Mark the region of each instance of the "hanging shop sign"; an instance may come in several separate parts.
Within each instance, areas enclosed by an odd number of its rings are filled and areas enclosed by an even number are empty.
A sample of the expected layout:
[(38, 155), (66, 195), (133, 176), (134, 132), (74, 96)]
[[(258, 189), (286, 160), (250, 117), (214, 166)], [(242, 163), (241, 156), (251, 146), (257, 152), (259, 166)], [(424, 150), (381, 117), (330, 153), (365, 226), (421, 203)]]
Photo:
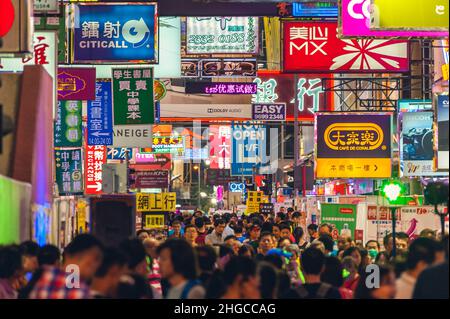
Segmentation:
[(153, 171), (136, 171), (136, 180), (135, 185), (137, 189), (146, 188), (168, 188), (169, 182), (169, 170), (155, 170)]
[(426, 111), (430, 111), (433, 109), (432, 100), (426, 100), (414, 99), (412, 100), (404, 99), (402, 100), (398, 100), (397, 103), (397, 110), (400, 112), (411, 112)]
[(59, 195), (62, 196), (83, 195), (83, 181), (82, 166), (81, 149), (73, 149), (71, 150), (55, 150), (56, 174), (56, 181), (58, 188)]
[(185, 141), (184, 136), (153, 136), (152, 140), (152, 144), (151, 153), (167, 154), (174, 153), (180, 154), (184, 153), (185, 145)]
[(286, 121), (286, 103), (281, 103), (263, 104), (260, 103), (252, 105), (252, 120), (277, 121)]
[(231, 169), (231, 126), (227, 125), (209, 125), (209, 149), (210, 169)]
[(113, 147), (119, 148), (120, 147), (126, 147), (147, 148), (152, 146), (152, 125), (114, 125), (113, 130)]
[(354, 238), (356, 226), (357, 205), (343, 204), (339, 204), (321, 203), (321, 222), (329, 224), (332, 226), (332, 234), (333, 240), (336, 240), (340, 237), (345, 237)]
[(305, 22), (287, 22), (283, 23), (284, 42), (283, 47), (283, 71), (290, 72), (306, 73), (310, 72), (363, 73), (372, 73), (405, 72), (409, 70), (408, 42), (401, 40), (386, 40), (364, 39), (341, 40), (337, 36), (337, 22)]
[(87, 136), (88, 145), (113, 145), (113, 133), (112, 110), (112, 89), (110, 81), (97, 81), (95, 84), (95, 99), (92, 101), (88, 101), (87, 106), (87, 128), (88, 138)]
[(58, 99), (61, 100), (94, 100), (96, 96), (96, 87), (95, 83), (96, 79), (96, 68), (58, 68), (58, 81), (57, 85)]
[(231, 192), (235, 192), (244, 193), (246, 188), (246, 184), (241, 182), (230, 182), (228, 185), (228, 190)]
[(127, 155), (128, 153), (128, 158), (129, 160), (133, 159), (134, 149), (132, 148), (112, 148), (108, 147), (107, 150), (107, 159), (110, 160), (121, 160), (125, 161), (127, 159)]
[(106, 146), (98, 145), (94, 146), (86, 145), (85, 154), (85, 194), (90, 195), (98, 195), (102, 193), (102, 165), (107, 162), (107, 150)]
[(259, 167), (267, 163), (266, 145), (267, 131), (265, 126), (252, 124), (239, 124), (233, 123), (232, 128), (232, 154), (231, 171), (232, 175), (241, 176), (251, 176), (255, 174), (254, 169)]
[(259, 212), (263, 214), (273, 214), (274, 212), (274, 204), (270, 203), (261, 203), (259, 208)]
[(142, 215), (142, 229), (147, 230), (159, 229), (163, 229), (165, 227), (166, 223), (166, 213), (164, 212), (143, 212)]
[(227, 94), (231, 95), (248, 94), (256, 94), (257, 89), (257, 85), (254, 83), (223, 82), (222, 82), (187, 82), (185, 86), (185, 94)]
[(387, 178), (391, 177), (391, 139), (392, 115), (388, 113), (341, 113), (337, 114), (329, 113), (317, 113), (315, 121), (315, 152), (316, 156), (315, 169), (316, 178)]
[(54, 147), (82, 147), (82, 101), (58, 101), (54, 130)]
[(264, 203), (268, 203), (267, 202), (262, 191), (249, 191), (248, 194), (246, 204), (247, 207), (246, 212), (247, 215), (254, 213), (258, 213), (260, 209), (260, 204)]
[(187, 17), (186, 26), (186, 46), (187, 54), (215, 54), (219, 53), (228, 54), (234, 53), (247, 54), (258, 54), (258, 17)]
[(400, 139), (399, 138), (400, 171), (402, 176), (432, 176), (441, 175), (443, 174), (435, 171), (434, 130), (434, 116), (433, 112), (420, 111), (422, 112), (405, 112), (399, 114)]
[(314, 121), (314, 113), (321, 111), (333, 111), (333, 91), (324, 92), (322, 85), (322, 78), (332, 78), (332, 74), (325, 74), (321, 76), (310, 74), (301, 74), (298, 79), (297, 84), (295, 84), (295, 76), (292, 74), (283, 74), (267, 72), (258, 72), (258, 76), (254, 81), (258, 86), (258, 90), (256, 94), (252, 96), (252, 104), (275, 104), (286, 103), (286, 120), (290, 121), (294, 121), (294, 111), (297, 94), (298, 100), (298, 118), (302, 121)]
[[(139, 164), (139, 166), (145, 166), (146, 171), (147, 170), (170, 170), (171, 168), (171, 154), (153, 154), (141, 153), (137, 152), (135, 155), (135, 160), (136, 164)], [(144, 168), (141, 169), (144, 170)]]
[(256, 59), (182, 59), (182, 68), (181, 72), (183, 77), (199, 77), (203, 78), (218, 77), (255, 77), (258, 68)]
[(117, 62), (125, 62), (138, 61), (150, 63), (156, 63), (158, 59), (158, 30), (157, 7), (155, 3), (142, 3), (136, 4), (122, 3), (118, 4), (108, 3), (100, 4), (83, 4), (71, 5), (70, 12), (70, 21), (74, 21), (70, 24), (71, 36), (71, 63)]
[(449, 169), (449, 98), (448, 94), (441, 94), (435, 96), (435, 100), (437, 116), (438, 140), (438, 155), (437, 168), (447, 170)]
[(57, 0), (34, 0), (34, 13), (49, 13), (58, 14), (59, 12), (59, 1)]
[[(420, 31), (408, 29), (399, 30), (395, 31), (391, 30), (379, 30), (371, 29), (370, 24), (370, 10), (371, 0), (361, 0), (357, 1), (351, 0), (341, 0), (339, 19), (339, 37), (345, 38), (374, 37), (380, 38), (385, 37), (395, 38), (428, 37), (441, 38), (448, 37), (448, 32), (442, 31)], [(402, 4), (406, 7), (413, 8), (415, 11), (419, 9), (409, 2)], [(403, 8), (400, 14), (403, 15)], [(420, 14), (424, 14), (421, 11)], [(427, 0), (422, 1), (426, 2)]]
[(388, 0), (371, 0), (370, 21), (370, 29), (377, 30), (406, 30), (429, 31), (449, 31), (449, 2), (440, 0), (398, 0), (394, 1)]
[(252, 116), (252, 109), (251, 104), (167, 104), (161, 103), (161, 121), (174, 120), (185, 120), (208, 119), (217, 120), (219, 119), (224, 120), (251, 120)]
[(156, 211), (163, 212), (174, 212), (176, 209), (176, 192), (170, 192), (168, 193), (136, 193), (136, 210), (142, 212)]

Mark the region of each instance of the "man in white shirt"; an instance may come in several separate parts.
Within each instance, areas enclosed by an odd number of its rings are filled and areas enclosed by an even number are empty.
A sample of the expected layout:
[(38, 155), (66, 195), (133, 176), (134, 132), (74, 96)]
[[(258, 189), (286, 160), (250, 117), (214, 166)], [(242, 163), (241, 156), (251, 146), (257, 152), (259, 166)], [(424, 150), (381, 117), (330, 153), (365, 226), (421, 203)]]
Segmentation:
[(225, 221), (223, 219), (219, 218), (214, 221), (214, 230), (209, 234), (205, 237), (205, 244), (208, 245), (220, 245), (224, 243), (224, 232), (226, 225)]

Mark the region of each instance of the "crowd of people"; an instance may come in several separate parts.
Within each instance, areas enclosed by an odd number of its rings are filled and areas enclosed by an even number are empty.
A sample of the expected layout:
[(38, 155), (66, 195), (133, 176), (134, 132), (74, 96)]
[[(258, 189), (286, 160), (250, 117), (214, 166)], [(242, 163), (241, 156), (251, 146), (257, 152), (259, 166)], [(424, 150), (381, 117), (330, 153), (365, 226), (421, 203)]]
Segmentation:
[(449, 298), (448, 235), (438, 240), (433, 230), (424, 230), (418, 238), (411, 239), (406, 233), (397, 233), (395, 244), (391, 235), (387, 234), (381, 243), (372, 239), (363, 245), (350, 237), (332, 238), (332, 224), (307, 225), (306, 230), (301, 227), (301, 214), (290, 209), (273, 214), (255, 214), (239, 217), (235, 214), (207, 216), (200, 211), (188, 216), (172, 213), (168, 219), (168, 229), (163, 231), (139, 230), (133, 238), (126, 239), (116, 247), (111, 247), (90, 234), (79, 234), (61, 251), (53, 245), (38, 246), (35, 242), (28, 241), (18, 245), (0, 246), (0, 299), (83, 299), (87, 298), (152, 299), (216, 299), (380, 299)]

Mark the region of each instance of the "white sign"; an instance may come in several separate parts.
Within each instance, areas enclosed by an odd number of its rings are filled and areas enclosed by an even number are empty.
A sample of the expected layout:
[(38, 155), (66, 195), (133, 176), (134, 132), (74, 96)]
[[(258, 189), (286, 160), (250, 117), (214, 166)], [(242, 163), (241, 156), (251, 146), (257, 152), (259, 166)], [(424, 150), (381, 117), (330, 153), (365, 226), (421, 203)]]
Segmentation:
[(160, 115), (161, 119), (168, 118), (184, 118), (188, 119), (209, 118), (234, 119), (251, 120), (252, 116), (252, 104), (160, 104)]
[(258, 54), (258, 17), (187, 17), (186, 40), (187, 54), (194, 54), (234, 53), (249, 54)]
[(43, 12), (50, 13), (59, 13), (59, 9), (58, 0), (34, 0), (34, 11), (37, 13)]
[(144, 148), (148, 148), (152, 147), (152, 125), (115, 125), (113, 128), (113, 147), (129, 147)]

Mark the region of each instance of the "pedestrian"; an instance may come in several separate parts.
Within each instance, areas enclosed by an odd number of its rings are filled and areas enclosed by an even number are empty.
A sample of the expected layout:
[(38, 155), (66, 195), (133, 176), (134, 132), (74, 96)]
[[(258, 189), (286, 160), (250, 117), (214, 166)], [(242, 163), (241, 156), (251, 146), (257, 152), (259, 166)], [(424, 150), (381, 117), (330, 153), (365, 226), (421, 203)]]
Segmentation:
[(392, 299), (395, 297), (396, 293), (395, 274), (392, 268), (385, 266), (378, 266), (379, 279), (378, 284), (370, 285), (367, 284), (370, 273), (366, 273), (361, 277), (356, 288), (354, 292), (354, 299)]
[(327, 223), (324, 223), (319, 226), (318, 233), (319, 237), (325, 235), (327, 235), (332, 236), (332, 232), (333, 230), (332, 226)]
[(261, 233), (261, 228), (259, 224), (258, 223), (252, 224), (249, 229), (249, 238), (243, 242), (253, 247), (254, 250), (257, 251), (259, 246), (259, 240)]
[(308, 234), (310, 239), (309, 240), (311, 243), (316, 239), (319, 237), (318, 230), (318, 226), (315, 224), (309, 224), (307, 228)]
[(198, 235), (197, 230), (195, 226), (191, 224), (189, 224), (185, 226), (184, 233), (184, 237), (189, 244), (193, 247), (195, 247), (197, 246), (197, 242), (196, 242)]
[(202, 216), (198, 216), (200, 217), (195, 218), (194, 224), (197, 230), (197, 234), (196, 243), (198, 245), (205, 245), (205, 239), (207, 235), (207, 230), (205, 224), (205, 222)]
[(344, 269), (340, 261), (337, 257), (331, 256), (327, 256), (325, 260), (325, 268), (321, 275), (321, 281), (329, 284), (338, 289), (342, 299), (353, 299), (353, 291), (344, 287), (343, 286), (344, 280), (343, 273)]
[(147, 269), (148, 276), (147, 277), (150, 285), (152, 289), (154, 299), (162, 299), (162, 294), (161, 277), (159, 263), (158, 255), (157, 251), (161, 241), (151, 238), (144, 240), (144, 246), (146, 251)]
[(214, 221), (214, 230), (209, 234), (205, 237), (205, 244), (208, 245), (220, 245), (224, 243), (224, 239), (223, 234), (226, 224), (224, 220), (220, 218), (219, 218)]
[(24, 276), (20, 282), (21, 286), (23, 288), (32, 277), (35, 271), (39, 268), (38, 255), (40, 250), (39, 245), (35, 242), (29, 240), (24, 242), (20, 244), (19, 248), (21, 252), (22, 256)]
[(278, 291), (278, 272), (276, 268), (272, 265), (266, 262), (262, 262), (258, 264), (257, 271), (260, 282), (259, 285), (260, 289), (260, 293), (261, 299), (273, 299), (277, 298)]
[(380, 244), (378, 241), (374, 240), (369, 240), (368, 242), (367, 240), (365, 247), (367, 250), (372, 263), (374, 263), (377, 258), (378, 254), (379, 254), (381, 249)]
[(304, 238), (304, 231), (302, 227), (296, 227), (293, 232), (293, 235), (295, 239), (295, 241), (298, 245), (300, 250), (303, 251), (309, 246), (309, 244)]
[(345, 256), (342, 261), (342, 265), (344, 269), (344, 282), (343, 287), (354, 292), (360, 280), (360, 275), (358, 271), (358, 267), (356, 262), (355, 259), (350, 256)]
[(255, 251), (254, 251), (253, 247), (247, 244), (243, 244), (238, 251), (238, 256), (242, 256), (247, 257), (253, 259), (255, 255)]
[(255, 261), (246, 257), (233, 257), (225, 266), (223, 273), (224, 282), (226, 286), (225, 293), (220, 297), (223, 299), (260, 299), (261, 295), (259, 289), (259, 284), (257, 276), (257, 268)]
[(273, 224), (272, 228), (272, 232), (275, 237), (276, 241), (278, 242), (280, 239), (280, 228), (279, 224)]
[(150, 235), (148, 231), (144, 229), (141, 229), (137, 231), (136, 236), (137, 238), (143, 242), (147, 239), (150, 238)]
[(22, 255), (20, 249), (17, 245), (9, 245), (7, 246), (0, 246), (0, 299), (17, 299), (18, 297), (19, 280), (23, 273), (23, 266)]
[(324, 252), (326, 256), (328, 256), (334, 253), (338, 254), (336, 253), (338, 252), (334, 252), (334, 241), (331, 235), (326, 234), (322, 234), (317, 240), (323, 243), (324, 247)]
[(169, 232), (169, 238), (183, 238), (182, 226), (180, 221), (179, 220), (175, 220), (172, 222), (171, 229)]
[(210, 282), (212, 276), (216, 268), (217, 256), (216, 252), (213, 247), (209, 246), (199, 246), (195, 248), (195, 249), (199, 267), (200, 273), (199, 280), (206, 290)]
[(256, 260), (262, 260), (267, 254), (270, 250), (276, 248), (276, 244), (274, 236), (269, 232), (263, 232), (260, 237), (258, 249), (257, 250), (258, 252), (256, 256)]

